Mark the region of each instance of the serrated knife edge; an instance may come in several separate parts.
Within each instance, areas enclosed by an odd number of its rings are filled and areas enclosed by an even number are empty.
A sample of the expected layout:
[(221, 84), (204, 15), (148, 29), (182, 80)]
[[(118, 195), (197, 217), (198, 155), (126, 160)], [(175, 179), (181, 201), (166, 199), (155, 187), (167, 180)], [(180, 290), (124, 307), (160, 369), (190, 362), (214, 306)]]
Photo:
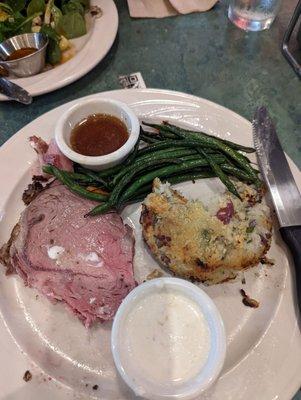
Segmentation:
[(272, 198), (278, 217), (281, 226), (288, 226), (301, 225), (301, 196), (295, 182), (284, 153), (276, 133), (274, 125), (265, 107), (259, 107), (256, 111), (252, 125), (253, 127), (253, 138), (259, 164), (262, 175), (270, 191)]

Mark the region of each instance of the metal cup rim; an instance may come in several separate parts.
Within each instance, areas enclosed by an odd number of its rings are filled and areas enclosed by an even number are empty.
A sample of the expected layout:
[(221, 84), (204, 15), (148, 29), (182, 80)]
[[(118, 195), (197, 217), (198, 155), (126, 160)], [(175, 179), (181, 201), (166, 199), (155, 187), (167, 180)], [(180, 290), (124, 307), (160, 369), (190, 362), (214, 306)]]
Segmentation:
[(40, 35), (44, 37), (45, 38), (45, 42), (43, 46), (35, 51), (35, 52), (26, 56), (19, 58), (15, 60), (9, 60), (11, 61), (4, 60), (0, 60), (0, 62), (10, 65), (17, 63), (24, 60), (37, 55), (41, 52), (47, 47), (49, 43), (49, 39), (48, 38), (45, 34), (38, 32), (34, 33), (29, 33), (16, 35), (11, 37), (0, 43), (0, 45), (4, 44), (10, 41), (15, 38), (21, 37), (27, 35)]

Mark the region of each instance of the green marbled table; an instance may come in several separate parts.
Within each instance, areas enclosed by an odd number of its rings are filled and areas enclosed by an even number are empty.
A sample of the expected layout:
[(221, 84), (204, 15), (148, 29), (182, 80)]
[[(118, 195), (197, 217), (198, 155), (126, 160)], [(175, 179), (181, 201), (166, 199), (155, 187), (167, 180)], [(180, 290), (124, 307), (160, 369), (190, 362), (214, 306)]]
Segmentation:
[(226, 19), (227, 3), (221, 2), (210, 12), (157, 20), (151, 19), (134, 20), (129, 17), (126, 0), (116, 0), (120, 18), (119, 33), (111, 50), (104, 60), (95, 69), (78, 81), (67, 87), (52, 93), (35, 98), (31, 106), (24, 106), (14, 103), (0, 103), (0, 145), (26, 124), (47, 111), (75, 98), (98, 92), (120, 88), (117, 79), (119, 75), (140, 71), (148, 87), (171, 89), (186, 92), (205, 98), (229, 108), (251, 120), (256, 105), (266, 104), (277, 123), (279, 135), (284, 148), (301, 169), (301, 83), (281, 54), (280, 45), (283, 34), (298, 0), (284, 0), (280, 13), (270, 30), (257, 33), (245, 33), (234, 26)]

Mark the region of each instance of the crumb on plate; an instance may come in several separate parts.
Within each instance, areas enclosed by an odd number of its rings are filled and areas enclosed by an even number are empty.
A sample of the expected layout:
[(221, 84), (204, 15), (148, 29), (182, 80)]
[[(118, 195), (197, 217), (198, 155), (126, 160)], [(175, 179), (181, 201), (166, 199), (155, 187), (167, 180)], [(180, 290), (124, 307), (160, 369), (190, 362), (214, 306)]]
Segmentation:
[(27, 382), (31, 380), (32, 378), (32, 373), (28, 370), (26, 371), (25, 372), (23, 378), (24, 381)]
[(256, 300), (249, 297), (244, 290), (245, 289), (240, 289), (240, 292), (243, 298), (242, 301), (244, 305), (253, 308), (258, 308), (259, 306), (259, 302)]
[(149, 280), (162, 277), (163, 275), (163, 274), (160, 270), (156, 269), (155, 268), (152, 272), (147, 275), (146, 280)]

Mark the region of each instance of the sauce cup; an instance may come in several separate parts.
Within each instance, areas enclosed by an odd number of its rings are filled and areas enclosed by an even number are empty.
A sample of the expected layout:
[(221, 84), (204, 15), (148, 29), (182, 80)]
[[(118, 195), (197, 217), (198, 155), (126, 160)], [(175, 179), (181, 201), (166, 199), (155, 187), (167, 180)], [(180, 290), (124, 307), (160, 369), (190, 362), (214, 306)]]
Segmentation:
[(175, 399), (189, 399), (200, 398), (200, 394), (212, 385), (219, 375), (225, 359), (226, 343), (224, 326), (220, 315), (214, 303), (205, 292), (195, 285), (181, 278), (163, 278), (153, 279), (138, 286), (124, 299), (117, 312), (113, 324), (111, 338), (111, 348), (116, 368), (123, 379), (136, 395), (150, 400)]
[[(45, 65), (46, 51), (48, 44), (48, 39), (43, 33), (26, 33), (28, 34), (23, 34), (12, 37), (6, 40), (0, 44), (0, 65), (10, 73), (17, 77), (26, 77), (38, 74), (42, 71)], [(33, 48), (37, 49), (34, 53), (15, 60), (7, 61), (6, 60), (12, 53), (23, 48)]]
[[(132, 110), (124, 103), (114, 100), (101, 97), (95, 97), (92, 99), (85, 99), (81, 100), (71, 107), (61, 116), (56, 125), (55, 130), (55, 139), (59, 148), (63, 154), (71, 160), (79, 164), (84, 167), (97, 171), (105, 169), (121, 163), (132, 151), (138, 139), (140, 130), (139, 120)], [(118, 118), (126, 125), (129, 137), (126, 142), (120, 148), (113, 152), (102, 156), (88, 156), (82, 155), (76, 152), (71, 148), (70, 139), (73, 128), (80, 122), (92, 114), (107, 114)]]

